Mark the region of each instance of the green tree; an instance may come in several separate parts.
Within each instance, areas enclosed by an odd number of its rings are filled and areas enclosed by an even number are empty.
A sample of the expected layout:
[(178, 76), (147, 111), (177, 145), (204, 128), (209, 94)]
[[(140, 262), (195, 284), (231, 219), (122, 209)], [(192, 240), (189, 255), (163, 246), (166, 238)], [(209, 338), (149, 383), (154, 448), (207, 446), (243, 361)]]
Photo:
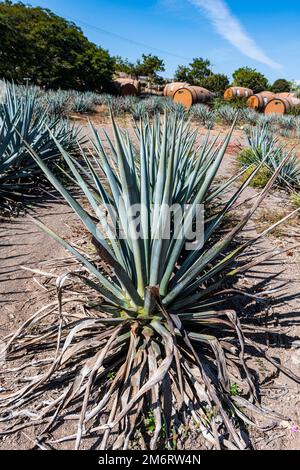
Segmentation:
[(275, 93), (277, 93), (290, 92), (292, 88), (292, 83), (289, 81), (285, 79), (277, 79), (273, 84), (271, 90)]
[(0, 2), (0, 77), (18, 82), (28, 78), (38, 85), (54, 88), (94, 89), (99, 90), (106, 87), (111, 79), (114, 69), (114, 61), (107, 51), (90, 42), (76, 25), (56, 15), (49, 10), (38, 7), (34, 8), (20, 3), (14, 3), (10, 1)]
[(248, 67), (243, 67), (236, 70), (233, 74), (233, 85), (236, 86), (246, 87), (252, 89), (254, 93), (258, 93), (269, 88), (269, 84), (267, 78), (262, 74), (255, 69)]
[(185, 66), (179, 65), (175, 73), (175, 79), (179, 81), (185, 81), (193, 85), (204, 86), (203, 84), (206, 79), (213, 74), (211, 67), (211, 63), (208, 59), (204, 59), (200, 57), (192, 59), (194, 60), (188, 65), (190, 66)]
[(163, 60), (156, 56), (151, 54), (146, 55), (142, 53), (142, 60), (138, 60), (136, 64), (136, 72), (137, 76), (148, 76), (151, 81), (155, 82), (159, 80), (158, 72), (162, 72), (165, 71), (165, 65)]
[(180, 65), (179, 65), (175, 72), (175, 73), (174, 77), (176, 81), (183, 82), (189, 82), (191, 77), (190, 76), (190, 68), (186, 66)]
[(115, 71), (122, 72), (132, 76), (136, 76), (137, 73), (135, 64), (128, 61), (128, 59), (123, 59), (122, 57), (118, 56), (117, 56), (114, 58), (115, 62)]
[(190, 64), (190, 81), (192, 84), (202, 86), (203, 81), (209, 77), (213, 73), (211, 67), (211, 63), (208, 59), (204, 59), (200, 57), (198, 58), (193, 59), (193, 60)]
[(229, 85), (229, 80), (227, 76), (223, 74), (213, 74), (203, 80), (202, 82), (202, 86), (206, 88), (212, 92), (218, 94), (216, 95), (222, 96)]

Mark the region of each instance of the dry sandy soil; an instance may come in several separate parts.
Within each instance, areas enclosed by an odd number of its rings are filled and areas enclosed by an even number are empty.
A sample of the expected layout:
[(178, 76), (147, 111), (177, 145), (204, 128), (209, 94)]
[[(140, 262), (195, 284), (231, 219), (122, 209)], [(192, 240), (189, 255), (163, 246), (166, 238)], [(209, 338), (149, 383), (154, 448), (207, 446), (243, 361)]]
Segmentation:
[[(45, 303), (55, 299), (55, 289), (46, 289), (40, 278), (29, 271), (23, 270), (21, 266), (49, 271), (56, 265), (56, 273), (66, 272), (65, 262), (67, 255), (64, 249), (34, 225), (29, 215), (37, 217), (68, 240), (77, 241), (79, 237), (76, 216), (64, 202), (50, 197), (48, 202), (40, 206), (35, 206), (27, 211), (26, 215), (10, 220), (2, 220), (0, 224), (0, 310), (0, 339), (14, 330)], [(239, 282), (238, 286), (265, 297), (263, 301), (250, 300), (245, 304), (244, 300), (237, 295), (236, 302), (244, 319), (248, 317), (254, 318), (258, 327), (268, 326), (277, 328), (277, 333), (261, 332), (258, 340), (263, 347), (267, 347), (271, 356), (300, 377), (300, 248), (293, 246), (300, 242), (300, 218), (289, 222), (273, 235), (264, 238), (259, 245), (260, 249), (283, 247), (290, 248), (271, 262), (247, 272)], [(283, 423), (275, 430), (262, 434), (254, 430), (250, 432), (255, 449), (300, 449), (300, 386), (282, 373), (278, 373), (272, 365), (264, 360), (254, 358), (251, 365), (256, 370), (262, 385), (262, 404), (282, 414), (291, 420), (290, 424)], [(253, 236), (266, 228), (274, 214), (287, 214), (291, 209), (286, 193), (274, 190), (270, 196), (266, 199), (253, 220), (246, 228), (246, 236)], [(236, 173), (236, 156), (239, 144), (243, 141), (242, 131), (236, 130), (218, 176), (221, 179)], [(0, 439), (0, 449), (33, 448), (30, 438), (21, 435)], [(249, 187), (243, 197), (243, 202), (236, 212), (237, 217), (248, 208), (251, 203), (250, 199), (258, 192)], [(108, 121), (94, 115), (92, 119), (97, 127), (104, 126), (110, 131)], [(193, 434), (186, 443), (186, 448), (197, 448), (199, 444), (197, 436)], [(271, 295), (264, 295), (263, 291), (281, 287), (283, 283), (287, 284), (271, 300)], [(213, 133), (224, 133), (224, 129), (216, 128)], [(123, 119), (122, 124), (127, 125), (127, 121)]]

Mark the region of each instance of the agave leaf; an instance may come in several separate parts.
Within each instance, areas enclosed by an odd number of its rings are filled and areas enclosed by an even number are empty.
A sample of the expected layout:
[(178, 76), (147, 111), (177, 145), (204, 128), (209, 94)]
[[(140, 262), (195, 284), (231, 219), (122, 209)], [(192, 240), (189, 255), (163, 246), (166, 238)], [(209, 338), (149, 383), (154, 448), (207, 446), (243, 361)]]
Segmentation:
[(20, 180), (25, 182), (32, 181), (36, 174), (41, 173), (40, 168), (32, 158), (24, 143), (25, 139), (35, 151), (39, 154), (40, 158), (54, 165), (59, 161), (60, 153), (55, 143), (49, 133), (49, 128), (64, 148), (73, 151), (77, 139), (79, 139), (80, 128), (71, 125), (64, 121), (52, 118), (48, 116), (46, 107), (40, 104), (35, 90), (26, 87), (24, 95), (20, 97), (17, 93), (17, 88), (13, 85), (7, 84), (4, 98), (0, 105), (0, 193), (4, 200), (13, 195), (13, 190), (10, 195), (7, 188), (4, 184), (17, 185), (20, 191), (23, 190), (25, 197), (28, 186), (20, 187)]
[[(119, 287), (109, 280), (104, 276), (97, 269), (87, 258), (80, 254), (77, 250), (51, 230), (51, 229), (37, 219), (31, 218), (35, 224), (51, 236), (51, 237), (57, 241), (80, 261), (100, 282), (106, 289), (99, 287), (103, 297), (117, 305), (122, 301), (123, 294)], [(124, 301), (123, 303), (124, 307), (125, 305)], [(112, 293), (113, 295), (109, 294)]]
[[(120, 179), (123, 189), (123, 197), (120, 203), (124, 202), (124, 210), (130, 213), (132, 207), (140, 202), (138, 195), (137, 182), (130, 170), (124, 149), (122, 138), (113, 118), (112, 119), (112, 123), (115, 139), (118, 162), (120, 173)], [(145, 268), (142, 249), (141, 251), (141, 241), (134, 231), (133, 223), (129, 220), (128, 229), (129, 229), (128, 234), (131, 241), (137, 278), (137, 290), (140, 296), (144, 296), (145, 284)]]
[[(197, 205), (202, 203), (203, 199), (209, 188), (218, 170), (225, 153), (233, 131), (235, 122), (230, 131), (225, 139), (216, 159), (206, 173), (205, 178), (194, 200), (185, 217), (185, 222), (187, 226), (191, 227)], [(186, 240), (182, 237), (173, 242), (170, 246), (170, 254), (165, 268), (165, 272), (160, 285), (161, 291), (162, 296), (166, 295), (168, 285), (176, 263)]]
[(142, 301), (137, 292), (131, 280), (123, 268), (116, 260), (112, 254), (110, 248), (107, 249), (107, 244), (103, 238), (103, 235), (99, 233), (99, 231), (94, 224), (91, 218), (87, 213), (80, 205), (68, 192), (60, 182), (33, 150), (25, 143), (28, 148), (28, 150), (37, 163), (45, 173), (54, 186), (62, 195), (84, 223), (93, 236), (97, 244), (97, 248), (101, 250), (101, 254), (112, 268), (115, 272), (119, 280), (124, 287), (134, 303), (137, 305), (142, 305)]
[[(165, 306), (166, 305), (174, 300), (177, 295), (199, 274), (205, 265), (211, 263), (214, 259), (218, 257), (220, 253), (224, 252), (236, 235), (238, 233), (243, 229), (254, 213), (263, 199), (265, 198), (269, 190), (275, 182), (282, 168), (290, 156), (289, 154), (287, 156), (270, 179), (263, 191), (259, 194), (250, 210), (245, 215), (239, 224), (236, 225), (226, 237), (217, 243), (205, 253), (203, 253), (200, 257), (186, 273), (182, 279), (168, 294), (164, 299)], [(246, 245), (243, 246), (233, 252), (233, 257), (235, 257), (238, 253), (244, 249)]]

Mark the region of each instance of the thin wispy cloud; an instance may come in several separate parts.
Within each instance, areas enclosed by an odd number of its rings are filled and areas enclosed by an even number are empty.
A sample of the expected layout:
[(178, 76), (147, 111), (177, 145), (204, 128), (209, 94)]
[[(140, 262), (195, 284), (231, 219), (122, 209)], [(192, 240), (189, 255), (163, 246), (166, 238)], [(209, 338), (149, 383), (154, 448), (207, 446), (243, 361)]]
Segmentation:
[(228, 6), (224, 0), (188, 0), (193, 4), (201, 9), (204, 13), (212, 22), (217, 32), (222, 36), (240, 51), (247, 56), (251, 58), (275, 69), (281, 68), (282, 66), (268, 57), (252, 38), (248, 35), (239, 21), (231, 12)]

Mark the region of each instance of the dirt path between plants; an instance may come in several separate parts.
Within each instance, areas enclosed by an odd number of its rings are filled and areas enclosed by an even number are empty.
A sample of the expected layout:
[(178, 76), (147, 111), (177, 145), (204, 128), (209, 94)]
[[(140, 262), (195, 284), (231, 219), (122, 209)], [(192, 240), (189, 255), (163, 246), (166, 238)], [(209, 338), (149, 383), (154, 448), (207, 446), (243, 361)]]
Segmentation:
[[(0, 338), (12, 332), (32, 314), (49, 301), (55, 299), (55, 289), (48, 291), (39, 281), (39, 277), (28, 271), (24, 271), (20, 266), (49, 270), (49, 261), (57, 260), (56, 265), (60, 266), (56, 272), (65, 272), (64, 259), (69, 256), (62, 247), (34, 225), (29, 215), (0, 223)], [(273, 261), (252, 270), (240, 279), (238, 288), (262, 295), (263, 300), (258, 302), (252, 299), (246, 305), (240, 296), (236, 300), (245, 323), (247, 317), (256, 320), (258, 326), (272, 325), (280, 329), (279, 334), (261, 333), (259, 339), (262, 346), (269, 346), (269, 353), (300, 377), (300, 344), (295, 342), (300, 340), (300, 298), (299, 294), (300, 290), (300, 247), (288, 250)], [(290, 423), (283, 422), (281, 427), (263, 434), (257, 431), (251, 433), (255, 447), (265, 449), (300, 449), (300, 414), (299, 410), (300, 394), (300, 387), (281, 373), (276, 375), (274, 367), (264, 360), (255, 359), (249, 364), (256, 371), (262, 382), (269, 384), (262, 399), (263, 404), (291, 419)], [(61, 236), (73, 241), (77, 237), (77, 217), (68, 206), (61, 202), (53, 201), (42, 207), (38, 207), (31, 211), (32, 215), (39, 218)], [(254, 221), (247, 228), (245, 235), (252, 236), (264, 229), (264, 211), (287, 213), (290, 209), (287, 198), (283, 192), (273, 191), (257, 214)], [(284, 247), (292, 247), (296, 242), (300, 243), (299, 218), (297, 223), (287, 224), (280, 237), (268, 236), (261, 241), (259, 245), (260, 250)], [(237, 131), (229, 148), (218, 176), (223, 178), (236, 173), (236, 161), (237, 145), (241, 140), (241, 132)], [(32, 443), (21, 435), (0, 439), (0, 449), (31, 448)], [(257, 194), (256, 190), (249, 188), (244, 195), (244, 204), (236, 211), (237, 216), (245, 211), (251, 203), (249, 199)], [(263, 290), (268, 290), (280, 287), (284, 282), (288, 282), (280, 294), (283, 298), (271, 303), (270, 294), (263, 294)], [(191, 436), (186, 447), (197, 447), (197, 436)], [(271, 280), (267, 287), (263, 284), (271, 276)], [(99, 125), (96, 118), (95, 125)]]
[[(250, 269), (239, 281), (236, 287), (262, 297), (259, 301), (253, 300), (245, 309), (241, 296), (237, 301), (244, 326), (248, 320), (254, 320), (259, 328), (263, 326), (279, 332), (275, 334), (267, 332), (258, 336), (256, 331), (255, 339), (263, 348), (267, 348), (269, 354), (283, 366), (291, 370), (300, 378), (300, 234), (300, 219), (299, 215), (289, 220), (273, 233), (261, 239), (258, 245), (259, 252), (275, 249), (287, 249), (284, 253), (276, 256), (268, 262)], [(282, 373), (278, 373), (274, 367), (267, 361), (258, 358), (248, 364), (257, 372), (261, 383), (268, 386), (263, 391), (262, 404), (291, 420), (289, 424), (283, 421), (281, 427), (266, 433), (252, 432), (252, 438), (257, 449), (280, 449), (285, 450), (300, 449), (300, 414), (299, 410), (300, 396), (300, 386)], [(270, 195), (265, 199), (248, 225), (245, 230), (245, 235), (253, 237), (262, 232), (270, 225), (293, 211), (287, 195), (284, 191), (273, 189)], [(220, 176), (230, 176), (237, 171), (236, 157), (228, 154), (220, 170)], [(258, 194), (258, 190), (248, 187), (240, 201), (245, 201), (236, 212), (237, 216), (250, 208), (253, 202), (252, 198)], [(270, 294), (264, 294), (265, 291), (278, 290)], [(274, 214), (278, 216), (276, 220), (271, 220)]]
[(28, 214), (15, 219), (0, 222), (0, 305), (1, 309), (0, 324), (0, 331), (1, 337), (12, 331), (28, 318), (34, 311), (42, 305), (43, 299), (47, 302), (48, 294), (37, 281), (34, 274), (21, 268), (43, 269), (43, 264), (52, 260), (64, 259), (67, 255), (64, 249), (33, 223), (30, 217), (36, 217), (63, 237), (70, 238), (76, 217), (72, 210), (64, 203), (51, 202), (44, 207), (37, 207)]

